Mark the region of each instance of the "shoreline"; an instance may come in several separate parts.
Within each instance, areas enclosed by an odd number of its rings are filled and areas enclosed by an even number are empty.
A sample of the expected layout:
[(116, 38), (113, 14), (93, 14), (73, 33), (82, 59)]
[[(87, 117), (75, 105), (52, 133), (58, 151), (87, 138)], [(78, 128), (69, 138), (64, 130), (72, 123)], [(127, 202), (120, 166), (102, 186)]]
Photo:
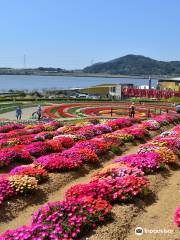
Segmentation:
[[(147, 79), (148, 81), (149, 77), (147, 76), (138, 76), (128, 75), (110, 74), (95, 74), (77, 73), (34, 73), (36, 74), (30, 73), (26, 73), (22, 72), (24, 73), (4, 73), (0, 73), (0, 76), (52, 76), (57, 77), (61, 76), (66, 77), (84, 77), (91, 78), (89, 77), (104, 78), (122, 78), (139, 79)], [(159, 76), (152, 76), (152, 80), (159, 80), (157, 79), (161, 77)]]

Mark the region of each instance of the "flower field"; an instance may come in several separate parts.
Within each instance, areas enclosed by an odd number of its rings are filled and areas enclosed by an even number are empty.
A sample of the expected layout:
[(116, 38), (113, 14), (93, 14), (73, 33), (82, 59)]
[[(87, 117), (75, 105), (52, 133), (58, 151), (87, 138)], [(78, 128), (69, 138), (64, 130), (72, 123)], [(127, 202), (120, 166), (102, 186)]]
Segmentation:
[[(44, 111), (44, 115), (47, 117), (54, 118), (67, 118), (88, 117), (110, 117), (112, 116), (116, 118), (123, 116), (127, 116), (129, 112), (129, 106), (131, 105), (130, 103), (116, 102), (110, 103), (112, 102), (85, 102), (83, 103), (73, 103), (56, 105), (48, 107), (46, 107)], [(148, 110), (150, 110), (151, 117), (161, 112), (173, 112), (175, 111), (174, 107), (166, 106), (160, 106), (147, 104), (145, 105), (140, 104), (136, 104), (136, 115), (139, 116), (143, 117), (148, 115)], [(112, 114), (111, 112), (112, 109)]]
[[(91, 121), (86, 121), (82, 124), (70, 125), (63, 125), (58, 122), (53, 122), (41, 124), (28, 125), (24, 124), (9, 124), (0, 127), (0, 167), (2, 173), (0, 177), (0, 202), (1, 208), (7, 200), (10, 201), (15, 196), (25, 195), (28, 199), (28, 194), (33, 193), (35, 194), (38, 189), (39, 185), (48, 182), (48, 177), (51, 172), (65, 172), (69, 171), (73, 172), (87, 164), (101, 166), (104, 158), (110, 151), (116, 154), (121, 152), (124, 145), (129, 142), (146, 142), (148, 138), (149, 141), (139, 146), (137, 153), (132, 154), (117, 158), (110, 164), (94, 173), (91, 178), (87, 183), (78, 184), (71, 187), (66, 191), (63, 201), (54, 202), (50, 202), (41, 207), (32, 217), (32, 224), (29, 226), (23, 226), (15, 230), (8, 230), (0, 236), (0, 240), (8, 240), (15, 239), (19, 240), (30, 239), (68, 239), (66, 240), (78, 239), (85, 234), (103, 223), (113, 218), (111, 210), (115, 203), (125, 203), (132, 202), (137, 198), (144, 198), (150, 194), (148, 175), (164, 170), (167, 165), (171, 165), (177, 162), (180, 152), (180, 128), (178, 124), (180, 120), (179, 114), (165, 114), (156, 116), (149, 120), (144, 121), (139, 118), (132, 119), (126, 118), (120, 118), (113, 120), (103, 120), (98, 123)], [(156, 135), (161, 132), (164, 127), (169, 127), (170, 124), (177, 125), (172, 129), (164, 132), (157, 136)], [(155, 133), (153, 138), (151, 132)]]

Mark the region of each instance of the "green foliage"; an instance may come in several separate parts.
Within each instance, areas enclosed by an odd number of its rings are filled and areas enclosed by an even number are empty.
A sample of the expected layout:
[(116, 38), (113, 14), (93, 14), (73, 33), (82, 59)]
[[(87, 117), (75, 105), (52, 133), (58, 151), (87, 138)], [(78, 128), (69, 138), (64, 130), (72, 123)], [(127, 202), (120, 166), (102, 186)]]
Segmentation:
[(180, 97), (173, 97), (165, 100), (168, 102), (169, 102), (173, 103), (175, 102), (178, 103), (176, 102), (180, 103)]
[(114, 154), (118, 154), (122, 153), (122, 151), (119, 147), (115, 145), (111, 145), (111, 150)]

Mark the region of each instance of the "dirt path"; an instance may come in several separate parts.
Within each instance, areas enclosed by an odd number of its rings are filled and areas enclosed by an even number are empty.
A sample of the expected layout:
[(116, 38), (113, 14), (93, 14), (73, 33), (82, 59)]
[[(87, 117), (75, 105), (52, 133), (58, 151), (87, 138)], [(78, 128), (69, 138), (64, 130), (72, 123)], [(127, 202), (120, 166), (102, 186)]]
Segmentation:
[[(146, 208), (144, 212), (133, 221), (133, 224), (126, 240), (151, 240), (149, 239), (158, 240), (174, 240), (180, 238), (180, 233), (173, 223), (173, 218), (176, 207), (180, 205), (180, 175), (179, 170), (174, 171), (168, 180), (168, 184), (158, 193), (156, 202)], [(141, 236), (135, 236), (135, 227), (142, 227), (144, 230), (144, 234)], [(160, 230), (165, 231), (169, 231), (169, 233), (146, 233), (146, 230)]]
[[(24, 210), (19, 213), (18, 217), (14, 218), (13, 220), (6, 223), (4, 223), (0, 224), (0, 234), (8, 229), (13, 229), (18, 227), (22, 225), (25, 225), (30, 224), (33, 213), (39, 209), (42, 205), (43, 204), (38, 204), (40, 205), (30, 206), (29, 206)], [(45, 201), (49, 202), (62, 200), (67, 189), (74, 185), (81, 183), (85, 183), (89, 181), (93, 173), (94, 172), (99, 170), (101, 169), (97, 169), (89, 172), (86, 176), (82, 177), (79, 178), (68, 184), (56, 191), (50, 194), (49, 195), (47, 200)], [(128, 155), (126, 154), (131, 154), (136, 152), (138, 148), (138, 146), (131, 146), (131, 148), (123, 153), (121, 156)], [(109, 165), (111, 162), (112, 164), (112, 159), (103, 164), (103, 167)], [(119, 157), (120, 156), (116, 157), (113, 159), (119, 158)]]
[[(148, 240), (178, 240), (180, 236), (180, 232), (173, 223), (173, 218), (175, 209), (180, 203), (180, 191), (179, 193), (180, 177), (179, 171), (180, 169), (180, 164), (177, 170), (167, 170), (160, 173), (154, 174), (148, 176), (151, 184), (151, 189), (154, 194), (152, 194), (147, 198), (143, 199), (145, 200), (137, 199), (134, 203), (126, 204), (118, 204), (114, 205), (112, 210), (113, 214), (113, 221), (106, 224), (98, 227), (93, 233), (91, 232), (88, 238), (83, 238), (80, 240)], [(170, 233), (148, 234), (148, 233), (138, 236), (135, 233), (135, 229), (138, 227), (143, 228), (145, 233), (145, 229), (165, 231)]]

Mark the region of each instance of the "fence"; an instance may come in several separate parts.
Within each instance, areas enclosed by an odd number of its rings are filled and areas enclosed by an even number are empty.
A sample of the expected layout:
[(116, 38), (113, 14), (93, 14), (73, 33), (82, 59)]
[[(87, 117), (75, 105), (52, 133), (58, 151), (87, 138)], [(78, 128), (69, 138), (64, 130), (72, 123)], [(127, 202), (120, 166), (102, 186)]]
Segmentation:
[(180, 92), (178, 92), (171, 90), (164, 90), (148, 89), (142, 89), (134, 88), (130, 87), (132, 88), (123, 88), (122, 91), (122, 95), (125, 97), (138, 97), (151, 98), (155, 98), (160, 99), (165, 98), (165, 99), (173, 97), (180, 97)]

